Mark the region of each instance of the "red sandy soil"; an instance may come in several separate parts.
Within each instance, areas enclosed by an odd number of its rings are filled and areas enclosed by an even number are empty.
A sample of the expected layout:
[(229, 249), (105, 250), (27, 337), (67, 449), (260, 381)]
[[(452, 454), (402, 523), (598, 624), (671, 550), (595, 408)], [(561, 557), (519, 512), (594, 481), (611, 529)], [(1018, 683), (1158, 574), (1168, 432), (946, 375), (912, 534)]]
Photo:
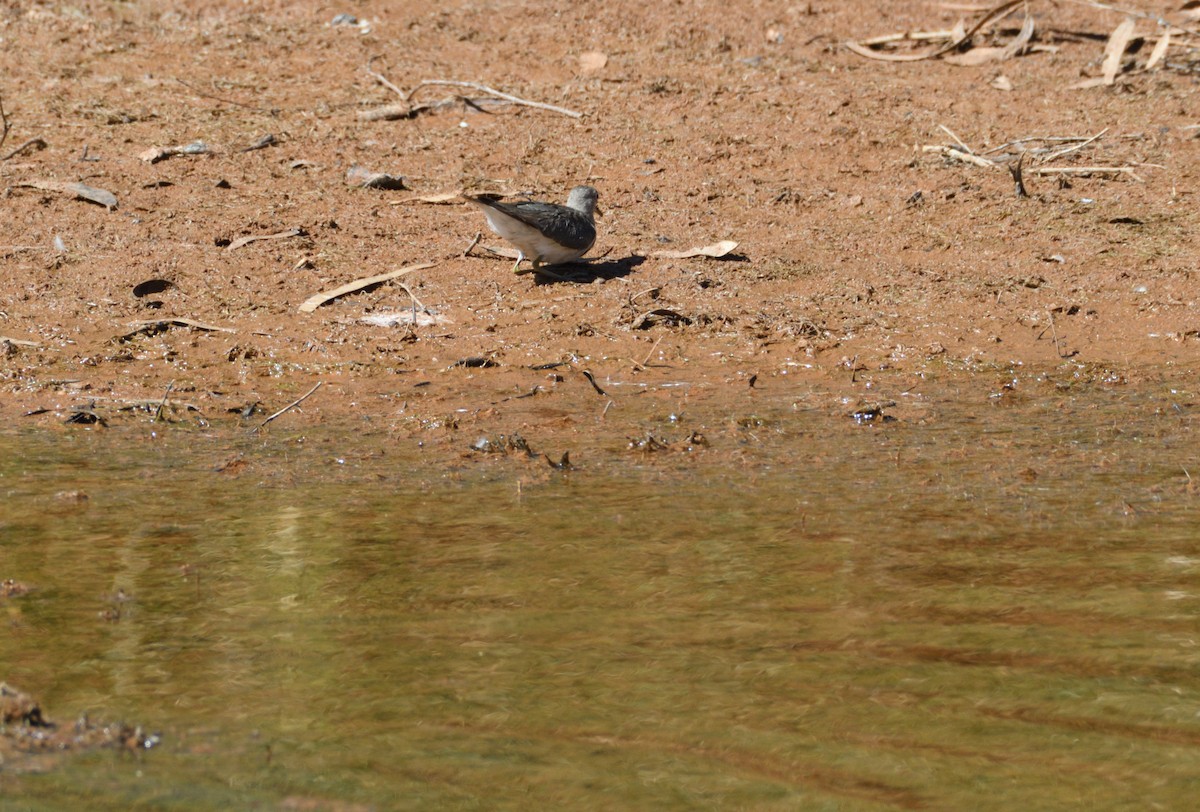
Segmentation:
[[(1099, 74), (1106, 40), (1122, 16), (1081, 2), (1031, 2), (1037, 51), (983, 66), (875, 61), (849, 51), (843, 42), (905, 30), (951, 29), (965, 12), (932, 2), (368, 2), (346, 6), (309, 2), (81, 2), (16, 2), (0, 6), (0, 93), (10, 126), (0, 157), (33, 138), (44, 140), (0, 162), (0, 412), (8, 426), (57, 423), (75, 407), (90, 406), (108, 421), (150, 419), (119, 407), (168, 397), (172, 415), (238, 424), (230, 410), (261, 401), (260, 420), (322, 382), (322, 388), (275, 427), (383, 418), (417, 433), (454, 413), (489, 430), (555, 429), (586, 409), (589, 431), (630, 434), (620, 415), (633, 390), (699, 398), (736, 411), (745, 394), (807, 381), (835, 394), (828, 406), (870, 397), (873, 376), (973, 375), (992, 388), (1013, 365), (1131, 379), (1169, 364), (1191, 369), (1200, 332), (1195, 296), (1196, 88), (1185, 36), (1178, 35), (1162, 68), (1140, 73), (1160, 29), (1143, 18), (1113, 87), (1069, 88)], [(592, 265), (561, 271), (579, 282), (538, 281), (468, 244), (501, 245), (472, 206), (419, 199), (466, 189), (561, 201), (578, 182), (598, 187), (604, 212)], [(468, 81), (583, 114), (579, 118), (523, 105), (472, 107), (459, 101), (397, 120), (369, 120), (361, 114), (403, 100), (368, 72), (367, 65), (406, 92), (429, 78)], [(971, 165), (922, 148), (962, 140), (976, 152), (1032, 136), (1087, 136), (1105, 134), (1072, 154), (1037, 164), (1058, 142), (1025, 142), (1027, 198), (1018, 198), (1009, 170)], [(364, 325), (363, 316), (411, 308), (409, 292), (389, 282), (302, 314), (305, 299), (348, 282), (425, 261), (437, 264), (399, 280), (445, 323), (414, 328)], [(405, 177), (408, 190), (353, 189), (345, 180), (352, 165)], [(725, 259), (655, 257), (653, 252), (706, 246), (722, 240), (739, 243)], [(1033, 171), (1043, 165), (1131, 167), (1134, 173), (1046, 176)], [(81, 200), (53, 185), (80, 182), (113, 193), (116, 209)], [(212, 151), (148, 162), (143, 152), (200, 140)], [(1022, 22), (1020, 11), (975, 44), (1010, 42)], [(222, 331), (179, 325), (137, 333), (139, 320), (182, 317)], [(470, 89), (426, 85), (412, 101), (434, 103)], [(230, 247), (231, 240), (292, 230), (303, 234)], [(150, 279), (171, 282), (162, 292), (134, 295)], [(331, 25), (338, 13), (356, 14), (361, 25)], [(579, 372), (586, 368), (615, 404), (595, 391)], [(497, 366), (454, 366), (467, 358), (487, 358)], [(269, 133), (275, 144), (245, 150)]]

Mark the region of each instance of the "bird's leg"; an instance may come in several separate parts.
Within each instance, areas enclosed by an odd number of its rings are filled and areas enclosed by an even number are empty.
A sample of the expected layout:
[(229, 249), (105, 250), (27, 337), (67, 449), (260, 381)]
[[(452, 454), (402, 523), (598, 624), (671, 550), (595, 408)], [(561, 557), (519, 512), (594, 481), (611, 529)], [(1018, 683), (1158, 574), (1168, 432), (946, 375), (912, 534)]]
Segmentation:
[[(523, 261), (524, 257), (523, 252), (518, 251), (518, 257), (513, 267), (512, 272), (515, 274), (520, 274), (524, 272), (519, 269), (519, 264)], [(536, 268), (536, 262), (535, 265)]]

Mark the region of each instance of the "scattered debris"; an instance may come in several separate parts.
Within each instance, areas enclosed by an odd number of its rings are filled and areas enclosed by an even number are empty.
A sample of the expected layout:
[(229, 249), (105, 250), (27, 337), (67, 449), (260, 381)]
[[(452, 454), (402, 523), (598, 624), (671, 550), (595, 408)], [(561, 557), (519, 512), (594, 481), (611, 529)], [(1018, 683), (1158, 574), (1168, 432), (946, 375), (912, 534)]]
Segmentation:
[(1138, 181), (1142, 180), (1135, 172), (1136, 167), (1131, 165), (1117, 166), (1047, 166), (1041, 165), (1082, 151), (1097, 144), (1109, 132), (1106, 128), (1091, 136), (1034, 136), (1021, 138), (978, 151), (974, 150), (944, 125), (938, 126), (954, 140), (952, 145), (927, 145), (922, 148), (923, 152), (940, 154), (946, 158), (988, 169), (1001, 169), (1017, 175), (1012, 168), (1014, 163), (1020, 164), (1022, 180), (1026, 172), (1038, 175), (1067, 175), (1126, 174)]
[(403, 190), (407, 189), (404, 176), (395, 175), (379, 172), (373, 172), (359, 165), (355, 164), (348, 169), (346, 175), (346, 184), (356, 188), (394, 190)]
[(262, 149), (280, 143), (274, 134), (267, 133), (248, 146), (242, 148), (237, 151), (243, 153)]
[[(913, 62), (936, 58), (959, 50), (969, 43), (974, 36), (986, 27), (1006, 17), (1028, 0), (1009, 0), (986, 12), (983, 17), (968, 30), (961, 21), (950, 31), (916, 32), (905, 32), (880, 36), (867, 40), (846, 42), (845, 47), (855, 53), (871, 59), (895, 62)], [(938, 42), (942, 43), (924, 51), (913, 53), (900, 53), (882, 48), (895, 46), (903, 43), (924, 42)], [(1027, 25), (1032, 29), (1031, 18), (1027, 16)]]
[(628, 450), (638, 451), (644, 453), (650, 453), (664, 451), (669, 449), (669, 443), (659, 438), (648, 432), (644, 437), (629, 438), (627, 446)]
[(500, 434), (493, 439), (485, 436), (479, 438), (469, 446), (471, 451), (487, 454), (502, 454), (519, 453), (531, 458), (538, 455), (530, 447), (527, 441), (518, 432), (510, 435)]
[(94, 409), (94, 403), (92, 407), (74, 409), (64, 421), (66, 424), (83, 425), (98, 425), (101, 427), (107, 427), (107, 421), (99, 414)]
[[(6, 598), (21, 597), (29, 593), (31, 589), (28, 585), (9, 578), (0, 582), (0, 598)], [(0, 709), (0, 718), (3, 718), (5, 714)], [(0, 698), (0, 707), (2, 707), (3, 700)], [(2, 693), (2, 687), (0, 687), (0, 693)]]
[(357, 29), (360, 34), (369, 34), (371, 31), (371, 25), (369, 21), (364, 19), (362, 20), (351, 14), (345, 13), (341, 13), (334, 16), (330, 23), (330, 27), (352, 27)]
[(160, 735), (148, 733), (140, 726), (123, 723), (94, 723), (85, 715), (81, 715), (72, 725), (58, 725), (47, 718), (36, 699), (6, 683), (0, 681), (0, 762), (7, 770), (24, 769), (21, 761), (34, 758), (60, 758), (69, 752), (82, 752), (103, 748), (116, 748), (132, 752), (148, 750), (160, 744)]
[(992, 62), (1000, 62), (1009, 60), (1025, 52), (1033, 36), (1035, 28), (1034, 17), (1030, 15), (1026, 5), (1024, 22), (1016, 37), (1006, 45), (1001, 47), (976, 47), (963, 53), (957, 53), (945, 57), (944, 61), (959, 66), (973, 66), (986, 64)]
[(237, 413), (242, 419), (247, 419), (258, 413), (264, 412), (260, 405), (260, 401), (255, 400), (250, 402), (243, 406), (237, 407), (231, 407), (225, 411), (229, 413)]
[(489, 357), (479, 356), (472, 356), (460, 360), (452, 364), (449, 368), (461, 367), (470, 368), (491, 368), (500, 366), (498, 362)]
[(375, 326), (389, 328), (401, 325), (422, 326), (434, 326), (455, 323), (451, 319), (426, 309), (423, 313), (410, 310), (371, 314), (360, 318), (358, 322)]
[(656, 308), (644, 313), (635, 319), (632, 325), (632, 329), (643, 330), (661, 322), (673, 326), (682, 324), (686, 326), (692, 324), (692, 319), (668, 308)]
[(885, 410), (896, 405), (895, 401), (885, 401), (862, 405), (849, 415), (857, 424), (866, 425), (882, 422), (894, 422), (896, 418), (885, 414)]
[(180, 146), (158, 147), (148, 149), (137, 155), (140, 160), (153, 164), (177, 155), (199, 155), (208, 154), (212, 151), (210, 147), (202, 141), (197, 140), (189, 144)]

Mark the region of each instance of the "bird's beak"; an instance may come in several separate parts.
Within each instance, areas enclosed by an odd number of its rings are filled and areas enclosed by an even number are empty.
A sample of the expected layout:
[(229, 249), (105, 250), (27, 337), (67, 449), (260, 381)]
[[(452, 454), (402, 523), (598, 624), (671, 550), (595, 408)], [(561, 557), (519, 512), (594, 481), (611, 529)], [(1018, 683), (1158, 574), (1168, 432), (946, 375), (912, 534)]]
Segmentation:
[(598, 203), (594, 207), (594, 214), (598, 216), (605, 216), (601, 208)]

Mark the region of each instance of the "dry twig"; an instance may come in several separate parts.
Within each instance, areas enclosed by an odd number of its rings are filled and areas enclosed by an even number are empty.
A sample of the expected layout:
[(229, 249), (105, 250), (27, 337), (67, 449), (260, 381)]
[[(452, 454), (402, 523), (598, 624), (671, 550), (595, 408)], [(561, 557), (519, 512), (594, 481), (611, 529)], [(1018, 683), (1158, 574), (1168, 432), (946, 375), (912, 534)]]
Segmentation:
[(6, 154), (0, 157), (0, 161), (6, 161), (25, 151), (29, 148), (46, 149), (47, 143), (43, 138), (32, 138), (23, 143)]
[[(385, 118), (401, 118), (408, 117), (429, 107), (410, 104), (411, 100), (420, 89), (429, 86), (442, 86), (468, 88), (487, 94), (510, 103), (557, 113), (578, 119), (584, 115), (575, 111), (549, 104), (527, 100), (478, 83), (444, 79), (424, 80), (407, 93), (370, 66), (377, 57), (371, 57), (365, 69), (368, 74), (382, 85), (398, 95), (408, 106), (406, 110), (401, 108), (383, 108), (387, 114), (379, 116), (377, 110), (374, 116)], [(459, 94), (462, 101), (479, 109), (478, 103)]]
[(152, 422), (158, 421), (161, 417), (169, 396), (173, 389), (174, 385), (174, 381), (171, 381), (168, 385), (161, 400), (158, 404), (152, 418)]
[(970, 152), (965, 152), (958, 148), (941, 145), (927, 145), (922, 148), (922, 152), (935, 152), (941, 154), (945, 157), (959, 160), (965, 163), (969, 163), (986, 168), (993, 168), (997, 166), (996, 162), (990, 160), (974, 154)]
[(262, 107), (232, 99), (205, 92), (186, 81), (175, 76), (176, 81), (187, 88), (200, 97), (215, 101), (240, 107), (258, 112), (276, 115), (279, 111), (276, 109)]
[(1079, 150), (1089, 145), (1108, 133), (1109, 128), (1105, 128), (1095, 135), (1085, 139), (1077, 143), (1054, 152), (1041, 158), (1041, 162), (1047, 162)]
[(1024, 198), (1029, 196), (1023, 181), (1023, 171), (1026, 154), (1022, 152), (1018, 160), (1014, 165), (1010, 163), (1008, 168), (1015, 182), (1016, 192), (1018, 198)]
[(230, 333), (237, 333), (235, 329), (208, 324), (184, 317), (169, 317), (157, 319), (137, 320), (128, 324), (135, 329), (128, 333), (109, 340), (113, 343), (123, 343), (143, 334), (153, 335), (175, 326), (188, 327), (204, 331), (210, 331)]
[(266, 418), (259, 426), (255, 428), (253, 433), (256, 433), (271, 422), (292, 409), (295, 408), (319, 389), (324, 382), (319, 381), (311, 389), (299, 398), (289, 404)]
[(650, 359), (662, 341), (664, 336), (660, 335), (639, 366), (646, 367)]
[(955, 133), (943, 124), (938, 124), (939, 129), (943, 130), (964, 152), (971, 154), (975, 154), (973, 150)]
[(240, 238), (230, 243), (226, 248), (227, 251), (233, 251), (255, 241), (284, 239), (299, 236), (306, 236), (305, 230), (301, 228), (293, 228), (285, 231), (267, 235), (252, 235)]
[(372, 70), (371, 65), (378, 56), (373, 56), (369, 58), (365, 71), (383, 85), (401, 97), (406, 103), (409, 99), (409, 95), (378, 72)]
[(3, 98), (1, 93), (0, 96), (0, 145), (1, 147), (7, 138), (9, 133), (9, 120), (3, 106)]
[(1059, 338), (1057, 335), (1056, 327), (1054, 317), (1052, 311), (1047, 311), (1047, 315), (1049, 320), (1053, 339), (1058, 357), (1063, 358), (1062, 350)]
[(577, 119), (582, 118), (583, 114), (575, 111), (549, 104), (527, 100), (492, 88), (478, 83), (439, 79), (437, 80), (424, 80), (410, 91), (406, 99), (410, 99), (420, 89), (427, 86), (441, 86), (460, 87), (477, 90), (515, 104), (554, 112)]

